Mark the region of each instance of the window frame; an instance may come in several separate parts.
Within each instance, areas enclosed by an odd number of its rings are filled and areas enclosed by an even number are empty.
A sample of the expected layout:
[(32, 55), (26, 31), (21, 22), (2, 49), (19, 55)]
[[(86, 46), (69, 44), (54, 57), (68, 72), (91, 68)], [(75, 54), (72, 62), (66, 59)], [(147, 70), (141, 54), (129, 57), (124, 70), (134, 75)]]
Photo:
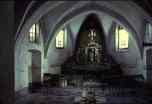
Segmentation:
[[(122, 25), (121, 24), (116, 24), (114, 25), (114, 45), (116, 52), (128, 52), (128, 49), (129, 49), (129, 41), (131, 40), (129, 39), (129, 34), (131, 33)], [(127, 45), (128, 45), (127, 48), (122, 48), (120, 47), (120, 38), (119, 38), (121, 34), (119, 34), (119, 32), (118, 32), (118, 39), (116, 39), (117, 37), (116, 38), (117, 35), (116, 32), (119, 27), (122, 27), (125, 31), (127, 31), (128, 34), (128, 42), (127, 42), (128, 44)], [(116, 42), (116, 41), (118, 41)], [(119, 31), (119, 30), (118, 30)], [(117, 43), (118, 42), (118, 43)]]
[[(34, 23), (29, 30), (28, 39), (29, 42), (32, 43), (37, 43), (38, 44), (40, 40), (40, 25), (38, 23)], [(31, 35), (32, 33), (32, 37)]]
[[(144, 43), (151, 43), (152, 45), (152, 22), (149, 22), (149, 21), (145, 23), (145, 31), (144, 35), (145, 33), (144, 39)], [(149, 31), (149, 24), (151, 27), (151, 33), (149, 33), (150, 29)], [(148, 29), (147, 30), (147, 28), (148, 28)]]
[[(59, 32), (58, 30), (55, 36), (55, 48), (58, 49), (64, 49), (66, 46), (66, 35), (67, 33), (66, 28), (62, 28), (64, 29), (60, 29)], [(63, 45), (62, 47), (57, 45), (58, 44), (57, 39), (58, 36), (61, 31), (63, 31), (64, 32), (63, 37), (63, 41), (62, 39)]]

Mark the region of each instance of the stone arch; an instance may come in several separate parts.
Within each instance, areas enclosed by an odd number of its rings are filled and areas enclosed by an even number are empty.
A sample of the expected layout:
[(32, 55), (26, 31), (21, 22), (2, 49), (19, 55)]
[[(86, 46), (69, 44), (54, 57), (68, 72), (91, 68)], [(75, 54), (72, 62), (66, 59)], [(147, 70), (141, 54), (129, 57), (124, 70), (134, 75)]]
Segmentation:
[(73, 18), (83, 13), (87, 13), (88, 11), (88, 15), (90, 13), (94, 13), (98, 15), (102, 12), (103, 12), (111, 16), (120, 21), (122, 21), (122, 24), (130, 30), (133, 34), (132, 34), (135, 39), (135, 40), (137, 43), (138, 44), (139, 44), (138, 37), (136, 34), (137, 34), (135, 30), (125, 18), (126, 17), (124, 17), (117, 13), (113, 11), (108, 8), (104, 7), (102, 7), (99, 5), (95, 5), (94, 7), (90, 8), (89, 5), (84, 7), (83, 7), (69, 13), (61, 18), (61, 21), (60, 19), (53, 28), (51, 32), (52, 35), (47, 39), (49, 39), (45, 47), (44, 53), (46, 57), (47, 53), (47, 52), (49, 45), (50, 42), (57, 29), (58, 29), (64, 26), (64, 25), (69, 23), (72, 19)]
[[(91, 1), (80, 1), (74, 4), (75, 8), (71, 8), (71, 10), (67, 10), (65, 15), (64, 12), (62, 16), (55, 24), (56, 24), (53, 28), (51, 32), (52, 32), (53, 35), (54, 34), (57, 29), (58, 27), (59, 29), (59, 26), (63, 24), (64, 21), (64, 24), (68, 23), (69, 20), (79, 14), (87, 11), (92, 11), (92, 10), (96, 11), (105, 12), (112, 16), (113, 17), (117, 19), (122, 21), (125, 26), (130, 28), (134, 33), (133, 36), (135, 37), (137, 44), (140, 43), (137, 34), (136, 36), (136, 32), (135, 30), (129, 23), (125, 18), (126, 17), (120, 16), (122, 15), (118, 13), (109, 8), (108, 8), (105, 6), (101, 6), (100, 4), (94, 3), (93, 2), (93, 6)], [(35, 11), (33, 15), (27, 20), (20, 30), (16, 35), (17, 39), (16, 37), (16, 43), (20, 37), (19, 35), (18, 37), (19, 34), (24, 35), (29, 28), (33, 23), (37, 21), (44, 15), (50, 11), (54, 9), (58, 9), (59, 6), (63, 4), (63, 5), (67, 3), (66, 1), (60, 1), (56, 3), (52, 2), (51, 4), (51, 2), (47, 2), (45, 3)], [(46, 57), (47, 53), (48, 47), (51, 40), (52, 35), (51, 37), (50, 35), (49, 39), (46, 44), (45, 47), (44, 52)], [(84, 5), (81, 6), (77, 6), (81, 4), (82, 4)], [(84, 9), (84, 7), (87, 8), (89, 9)], [(91, 8), (90, 10), (90, 6), (91, 4)], [(76, 10), (73, 10), (74, 9)]]

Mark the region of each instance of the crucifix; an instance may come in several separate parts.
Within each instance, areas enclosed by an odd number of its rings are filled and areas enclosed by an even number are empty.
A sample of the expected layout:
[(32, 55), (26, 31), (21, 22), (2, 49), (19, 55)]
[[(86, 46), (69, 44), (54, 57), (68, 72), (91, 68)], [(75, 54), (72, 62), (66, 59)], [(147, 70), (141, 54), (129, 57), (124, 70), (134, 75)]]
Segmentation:
[[(95, 50), (96, 52), (95, 47), (91, 48), (92, 47), (89, 47), (88, 52), (88, 58), (89, 62), (94, 63), (96, 59), (95, 58)], [(90, 29), (90, 31), (88, 35), (88, 36), (91, 40), (90, 39), (91, 42), (90, 43), (95, 41), (95, 39), (94, 39), (96, 35), (95, 30), (94, 29)]]
[(96, 34), (94, 30), (92, 29), (91, 28), (89, 35), (88, 35), (91, 39), (93, 42), (95, 35), (96, 37)]

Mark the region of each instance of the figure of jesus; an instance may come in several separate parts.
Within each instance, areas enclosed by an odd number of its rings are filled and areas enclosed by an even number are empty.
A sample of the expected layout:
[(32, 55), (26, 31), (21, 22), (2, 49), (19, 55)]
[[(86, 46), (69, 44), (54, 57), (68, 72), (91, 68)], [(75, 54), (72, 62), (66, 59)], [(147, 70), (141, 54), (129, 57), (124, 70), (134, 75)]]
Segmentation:
[(95, 31), (92, 29), (91, 28), (89, 35), (88, 36), (92, 39), (90, 40), (94, 40), (94, 38), (96, 35)]

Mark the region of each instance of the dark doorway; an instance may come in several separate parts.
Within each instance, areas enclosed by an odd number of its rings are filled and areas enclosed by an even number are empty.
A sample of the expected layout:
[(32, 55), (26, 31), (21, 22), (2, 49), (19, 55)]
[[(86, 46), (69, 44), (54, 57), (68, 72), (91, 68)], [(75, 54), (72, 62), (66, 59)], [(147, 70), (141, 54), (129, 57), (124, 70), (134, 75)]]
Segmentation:
[(31, 59), (31, 64), (29, 68), (29, 72), (28, 75), (29, 73), (28, 79), (29, 77), (29, 82), (33, 83), (34, 82), (40, 82), (41, 80), (41, 52), (37, 50), (29, 50), (31, 57), (30, 61)]

